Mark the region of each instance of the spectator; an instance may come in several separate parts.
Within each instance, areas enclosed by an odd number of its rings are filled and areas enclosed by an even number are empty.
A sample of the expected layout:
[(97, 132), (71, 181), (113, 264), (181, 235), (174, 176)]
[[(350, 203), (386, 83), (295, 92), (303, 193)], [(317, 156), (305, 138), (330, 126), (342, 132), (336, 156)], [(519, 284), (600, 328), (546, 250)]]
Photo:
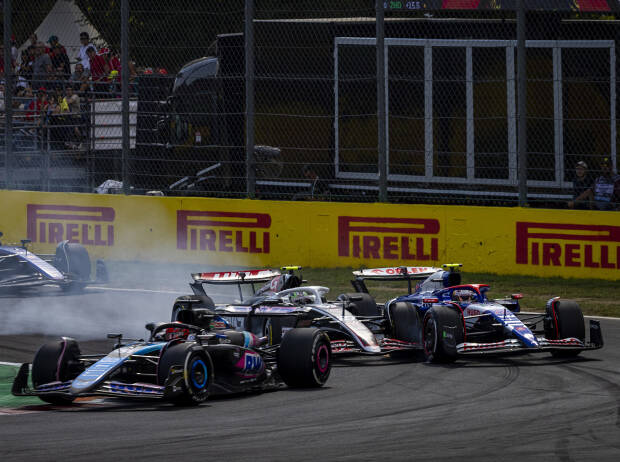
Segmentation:
[(33, 64), (33, 87), (41, 87), (51, 80), (53, 69), (51, 59), (48, 54), (45, 53), (45, 48), (43, 43), (39, 42), (35, 50), (35, 55), (36, 57)]
[(17, 63), (19, 58), (19, 51), (17, 47), (17, 44), (15, 35), (11, 35), (11, 56), (14, 63)]
[(77, 147), (72, 141), (79, 143), (81, 142), (82, 136), (80, 129), (82, 119), (80, 105), (80, 97), (76, 94), (71, 86), (67, 86), (65, 92), (65, 96), (62, 104), (68, 108), (68, 116), (65, 122), (70, 126), (67, 131), (67, 142), (70, 147)]
[(70, 81), (70, 85), (81, 95), (85, 94), (88, 90), (90, 85), (90, 73), (89, 69), (85, 69), (81, 63), (76, 63), (75, 70), (71, 77)]
[(36, 98), (31, 101), (27, 107), (26, 120), (33, 123), (37, 125), (37, 126), (41, 124), (42, 118), (46, 115), (48, 103), (47, 99), (47, 95), (45, 87), (40, 87), (36, 93)]
[(96, 48), (90, 41), (89, 36), (87, 32), (81, 32), (80, 37), (81, 46), (80, 48), (78, 57), (75, 59), (82, 63), (84, 69), (90, 69), (90, 60), (88, 55), (87, 50), (92, 47), (96, 53)]
[(36, 33), (33, 33), (29, 38), (30, 42), (30, 46), (32, 47), (36, 47), (38, 42), (38, 38)]
[(57, 36), (53, 35), (49, 37), (48, 42), (50, 46), (49, 49), (50, 49), (50, 53), (53, 52), (54, 48), (56, 47), (60, 47), (62, 53), (67, 54), (65, 47), (60, 44)]
[(71, 75), (70, 64), (69, 59), (64, 48), (58, 43), (53, 46), (51, 58), (54, 71), (59, 78), (63, 80), (67, 80)]
[(588, 166), (583, 160), (576, 163), (575, 172), (575, 176), (573, 180), (573, 199), (568, 202), (568, 207), (572, 209), (586, 209), (590, 208), (589, 200), (578, 200), (585, 192), (591, 188), (593, 182), (593, 178), (588, 172)]
[(620, 176), (613, 173), (611, 161), (608, 157), (603, 159), (601, 166), (601, 174), (595, 181), (591, 189), (595, 208), (599, 210), (617, 210), (620, 200)]
[(109, 67), (106, 61), (101, 55), (97, 55), (95, 47), (88, 47), (87, 52), (90, 62), (90, 69), (92, 80), (94, 84), (94, 91), (96, 96), (101, 93), (107, 93), (106, 80), (109, 73)]

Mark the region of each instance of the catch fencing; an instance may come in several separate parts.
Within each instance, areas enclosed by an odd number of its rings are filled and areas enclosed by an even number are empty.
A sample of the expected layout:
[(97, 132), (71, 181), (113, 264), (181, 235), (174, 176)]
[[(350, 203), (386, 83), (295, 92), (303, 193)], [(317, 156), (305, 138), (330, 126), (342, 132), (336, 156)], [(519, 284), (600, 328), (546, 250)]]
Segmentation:
[[(176, 2), (137, 0), (48, 0), (36, 2), (3, 1), (5, 81), (1, 140), (5, 155), (0, 160), (0, 188), (91, 192), (107, 180), (106, 192), (296, 200), (355, 201), (565, 207), (574, 196), (575, 169), (579, 161), (588, 165), (587, 181), (593, 182), (606, 158), (616, 167), (617, 139), (617, 38), (619, 30), (614, 3), (605, 1), (469, 1), (267, 0), (183, 0)], [(90, 44), (95, 49), (91, 56), (83, 55)], [(92, 69), (81, 73), (78, 64)]]

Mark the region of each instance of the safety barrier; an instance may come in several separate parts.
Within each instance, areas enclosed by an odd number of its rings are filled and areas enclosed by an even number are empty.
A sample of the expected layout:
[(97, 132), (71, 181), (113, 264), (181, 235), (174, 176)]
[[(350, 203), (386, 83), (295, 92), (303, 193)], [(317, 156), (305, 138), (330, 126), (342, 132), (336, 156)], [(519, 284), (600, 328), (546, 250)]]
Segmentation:
[(620, 274), (620, 214), (611, 212), (453, 206), (261, 201), (246, 200), (0, 191), (2, 210), (0, 225), (4, 244), (30, 238), (35, 252), (51, 252), (58, 241), (66, 239), (84, 244), (93, 256), (116, 260), (166, 261), (232, 266), (273, 266), (293, 264), (316, 267), (361, 267), (440, 264), (447, 262), (463, 262), (468, 270), (509, 274), (617, 279)]

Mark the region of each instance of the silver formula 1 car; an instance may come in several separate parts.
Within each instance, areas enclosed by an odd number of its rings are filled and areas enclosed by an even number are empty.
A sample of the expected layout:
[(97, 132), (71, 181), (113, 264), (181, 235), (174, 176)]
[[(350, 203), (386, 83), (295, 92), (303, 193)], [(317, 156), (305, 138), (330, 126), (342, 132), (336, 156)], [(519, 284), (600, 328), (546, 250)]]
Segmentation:
[(63, 241), (57, 245), (55, 254), (35, 254), (28, 249), (29, 240), (25, 239), (21, 241), (21, 246), (0, 244), (0, 289), (19, 289), (49, 284), (56, 285), (67, 291), (83, 289), (88, 284), (108, 282), (107, 270), (103, 260), (96, 260), (96, 279), (91, 281), (91, 262), (87, 250), (80, 244)]
[[(299, 272), (301, 267), (283, 267), (284, 273), (268, 269), (241, 271), (201, 273), (192, 274), (192, 289), (195, 295), (176, 298), (172, 313), (172, 320), (214, 328), (231, 328), (250, 331), (257, 335), (266, 336), (271, 344), (278, 344), (289, 330), (298, 327), (315, 327), (328, 334), (334, 354), (354, 353), (376, 355), (421, 348), (419, 343), (401, 340), (396, 337), (399, 331), (405, 331), (412, 326), (399, 324), (412, 322), (408, 317), (393, 322), (368, 294), (346, 294), (333, 301), (327, 301), (328, 288), (319, 286), (300, 286), (304, 281)], [(229, 295), (228, 303), (214, 303), (222, 287), (233, 287), (235, 296)], [(204, 287), (209, 287), (209, 295)]]

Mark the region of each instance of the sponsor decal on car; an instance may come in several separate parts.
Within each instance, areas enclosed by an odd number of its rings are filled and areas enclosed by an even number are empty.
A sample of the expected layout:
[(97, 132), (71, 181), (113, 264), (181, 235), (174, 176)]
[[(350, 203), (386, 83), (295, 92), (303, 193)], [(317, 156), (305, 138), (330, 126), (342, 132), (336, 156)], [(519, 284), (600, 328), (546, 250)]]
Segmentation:
[(345, 257), (397, 260), (436, 261), (439, 257), (439, 238), (440, 222), (436, 219), (409, 218), (338, 216), (338, 256)]
[(527, 222), (516, 222), (516, 263), (526, 265), (556, 266), (563, 267), (579, 267), (599, 269), (620, 269), (620, 226), (545, 223)]
[(184, 250), (197, 250), (211, 252), (247, 253), (253, 254), (270, 253), (270, 236), (271, 218), (270, 214), (255, 213), (207, 211), (177, 210), (177, 249)]
[(75, 206), (69, 205), (27, 204), (27, 238), (33, 242), (44, 243), (58, 243), (64, 240), (74, 243), (93, 246), (114, 246), (114, 228), (115, 212), (114, 208), (108, 207)]

